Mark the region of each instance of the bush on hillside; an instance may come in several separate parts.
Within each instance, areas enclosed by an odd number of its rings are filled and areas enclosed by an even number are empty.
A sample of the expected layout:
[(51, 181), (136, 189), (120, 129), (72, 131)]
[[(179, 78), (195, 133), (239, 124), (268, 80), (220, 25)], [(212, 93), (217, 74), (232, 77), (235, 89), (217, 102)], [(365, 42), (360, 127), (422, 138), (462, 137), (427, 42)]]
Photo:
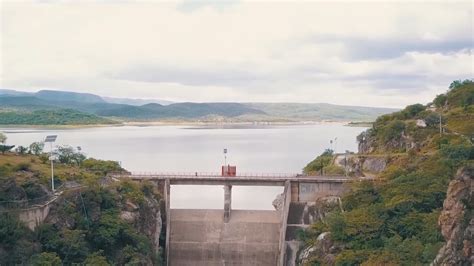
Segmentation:
[(110, 172), (115, 172), (124, 170), (120, 165), (118, 162), (114, 161), (103, 160), (99, 160), (91, 158), (89, 158), (82, 161), (81, 166), (82, 167), (87, 170), (100, 172), (105, 175)]
[(320, 172), (322, 169), (330, 164), (334, 155), (334, 151), (330, 149), (326, 149), (321, 155), (314, 159), (314, 160), (304, 167), (303, 171), (307, 174)]
[(39, 155), (43, 152), (44, 148), (44, 142), (33, 142), (29, 147), (30, 152), (35, 155)]
[(403, 132), (405, 128), (405, 124), (403, 121), (399, 120), (394, 120), (389, 122), (386, 126), (384, 126), (379, 130), (380, 134), (381, 141), (384, 143), (389, 142), (393, 140), (397, 141), (401, 139), (402, 135), (402, 131)]
[(30, 262), (29, 260), (29, 265), (36, 266), (59, 266), (63, 265), (61, 260), (56, 253), (52, 252), (42, 252), (31, 257)]
[(67, 145), (65, 146), (58, 146), (57, 151), (56, 149), (55, 153), (60, 163), (68, 164), (79, 165), (86, 159), (86, 156), (72, 147)]

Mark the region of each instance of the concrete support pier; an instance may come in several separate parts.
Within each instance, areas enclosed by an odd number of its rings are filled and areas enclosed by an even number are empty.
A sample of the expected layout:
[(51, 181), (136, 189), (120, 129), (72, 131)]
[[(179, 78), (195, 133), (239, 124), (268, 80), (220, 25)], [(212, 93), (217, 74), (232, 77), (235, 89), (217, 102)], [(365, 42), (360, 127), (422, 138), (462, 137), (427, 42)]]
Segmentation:
[(228, 223), (230, 219), (231, 212), (232, 190), (232, 186), (230, 185), (225, 185), (224, 188), (224, 223)]

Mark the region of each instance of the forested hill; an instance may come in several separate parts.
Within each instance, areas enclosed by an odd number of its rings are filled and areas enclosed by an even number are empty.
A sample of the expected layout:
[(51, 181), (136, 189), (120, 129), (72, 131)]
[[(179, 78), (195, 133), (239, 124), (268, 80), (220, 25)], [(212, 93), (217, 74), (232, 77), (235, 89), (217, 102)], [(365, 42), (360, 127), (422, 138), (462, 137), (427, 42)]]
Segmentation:
[[(473, 242), (474, 218), (473, 176), (474, 170), (474, 83), (470, 80), (453, 82), (446, 94), (439, 95), (428, 105), (414, 104), (400, 111), (378, 117), (372, 128), (359, 135), (359, 154), (354, 154), (347, 162), (351, 175), (359, 175), (374, 174), (364, 172), (366, 165), (359, 165), (358, 161), (368, 160), (382, 162), (383, 170), (375, 174), (375, 181), (358, 182), (352, 185), (349, 192), (342, 198), (342, 207), (329, 212), (324, 219), (316, 223), (304, 234), (307, 252), (303, 262), (309, 265), (428, 265), (436, 260), (436, 265), (472, 265), (474, 258), (471, 253), (465, 253)], [(328, 150), (308, 165), (304, 171), (319, 171), (321, 167), (328, 171), (338, 171), (339, 165), (331, 165), (334, 161), (332, 151)], [(310, 247), (320, 247), (322, 239), (331, 239), (324, 252), (310, 252)], [(319, 237), (325, 231), (325, 237)]]
[[(34, 93), (26, 93), (9, 90), (0, 90), (0, 124), (16, 124), (35, 123), (35, 119), (27, 119), (33, 117), (50, 112), (68, 113), (74, 110), (74, 117), (84, 116), (80, 119), (60, 120), (54, 120), (51, 124), (76, 124), (80, 121), (84, 121), (90, 118), (89, 124), (102, 123), (100, 117), (104, 117), (118, 121), (154, 121), (158, 120), (215, 121), (241, 122), (266, 121), (283, 122), (316, 121), (373, 121), (378, 115), (392, 112), (396, 109), (333, 105), (329, 104), (273, 103), (234, 103), (230, 102), (202, 103), (194, 103), (190, 102), (180, 103), (162, 104), (151, 102), (141, 105), (136, 105), (138, 99), (115, 99), (105, 98), (92, 94), (45, 90)], [(18, 119), (14, 119), (15, 114), (19, 115)], [(45, 121), (49, 119), (43, 118), (39, 121)]]

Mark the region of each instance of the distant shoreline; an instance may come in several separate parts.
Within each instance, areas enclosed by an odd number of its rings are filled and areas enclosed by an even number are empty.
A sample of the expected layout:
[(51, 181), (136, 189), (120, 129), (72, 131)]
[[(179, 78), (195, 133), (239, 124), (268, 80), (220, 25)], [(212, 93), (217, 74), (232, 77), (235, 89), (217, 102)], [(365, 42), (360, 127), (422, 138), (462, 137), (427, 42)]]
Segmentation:
[(1, 129), (29, 128), (34, 129), (76, 129), (106, 127), (112, 127), (135, 126), (139, 127), (160, 126), (220, 126), (224, 127), (229, 126), (298, 126), (305, 125), (328, 124), (345, 124), (345, 126), (360, 127), (365, 127), (372, 126), (370, 122), (335, 121), (313, 121), (271, 122), (221, 122), (199, 121), (128, 121), (115, 124), (95, 124), (73, 125), (26, 125), (20, 124), (0, 125)]

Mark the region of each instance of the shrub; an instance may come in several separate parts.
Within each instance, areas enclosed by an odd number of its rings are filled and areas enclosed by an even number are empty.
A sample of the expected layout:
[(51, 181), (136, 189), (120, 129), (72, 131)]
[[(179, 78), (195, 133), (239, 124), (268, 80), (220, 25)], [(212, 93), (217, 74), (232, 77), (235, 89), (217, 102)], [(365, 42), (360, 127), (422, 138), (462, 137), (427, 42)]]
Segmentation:
[(86, 266), (107, 266), (111, 265), (107, 262), (107, 259), (103, 256), (101, 251), (97, 252), (95, 252), (89, 255), (86, 259), (83, 264)]
[(2, 154), (6, 154), (4, 153), (7, 152), (14, 148), (16, 146), (14, 145), (0, 145), (0, 152), (2, 152)]
[(442, 146), (440, 151), (442, 156), (446, 158), (448, 162), (448, 164), (452, 166), (453, 167), (458, 167), (462, 162), (466, 160), (470, 160), (474, 159), (474, 147), (460, 144), (461, 145), (446, 145)]
[(33, 142), (29, 147), (31, 153), (35, 155), (39, 155), (43, 152), (44, 148), (44, 142)]
[(60, 163), (68, 164), (72, 164), (79, 165), (86, 159), (85, 155), (80, 152), (75, 150), (73, 147), (69, 146), (59, 146), (57, 149), (56, 154)]
[(93, 171), (97, 171), (105, 175), (110, 172), (118, 171), (122, 171), (123, 169), (118, 162), (114, 161), (99, 160), (91, 158), (82, 161), (81, 166), (82, 167), (88, 170)]
[(29, 171), (31, 168), (31, 164), (26, 162), (21, 162), (14, 166), (14, 171)]
[(29, 265), (36, 266), (59, 266), (63, 265), (61, 260), (56, 253), (52, 252), (45, 252), (34, 255), (30, 258)]
[(19, 145), (21, 146), (17, 146), (17, 148), (15, 150), (18, 154), (23, 155), (27, 153), (28, 149), (29, 148)]
[(381, 131), (381, 140), (384, 142), (388, 142), (392, 140), (400, 140), (402, 132), (403, 132), (405, 128), (405, 123), (402, 121), (398, 120), (394, 120), (390, 122), (389, 122), (387, 126), (383, 127)]
[(331, 163), (333, 156), (334, 152), (330, 149), (327, 149), (319, 156), (307, 165), (305, 167), (303, 170), (305, 174), (314, 173), (320, 171)]
[(128, 180), (124, 180), (119, 183), (117, 187), (117, 191), (122, 195), (124, 196), (124, 200), (129, 199), (135, 203), (139, 203), (143, 202), (144, 198), (144, 194), (137, 183)]
[(343, 167), (335, 165), (329, 165), (325, 167), (324, 168), (324, 174), (329, 175), (344, 175), (345, 173), (345, 169)]
[(26, 194), (28, 199), (32, 199), (39, 198), (46, 195), (46, 193), (38, 183), (31, 180), (28, 180), (27, 182), (21, 185), (21, 186), (24, 190)]
[(40, 163), (46, 164), (49, 160), (49, 156), (45, 154), (41, 154), (39, 157), (40, 161), (42, 162)]
[(27, 229), (22, 222), (21, 222), (15, 217), (8, 213), (2, 213), (0, 216), (0, 244), (4, 245), (7, 247), (12, 247), (16, 244), (18, 240), (27, 235)]
[[(440, 119), (440, 115), (436, 113), (430, 112), (430, 113), (426, 115), (424, 119), (427, 126), (430, 127), (438, 127), (439, 125)], [(442, 121), (444, 120), (442, 117)]]
[(401, 113), (405, 119), (409, 119), (413, 118), (426, 109), (426, 108), (424, 105), (420, 104), (413, 104), (415, 105), (410, 105), (405, 108), (405, 109), (401, 111)]

